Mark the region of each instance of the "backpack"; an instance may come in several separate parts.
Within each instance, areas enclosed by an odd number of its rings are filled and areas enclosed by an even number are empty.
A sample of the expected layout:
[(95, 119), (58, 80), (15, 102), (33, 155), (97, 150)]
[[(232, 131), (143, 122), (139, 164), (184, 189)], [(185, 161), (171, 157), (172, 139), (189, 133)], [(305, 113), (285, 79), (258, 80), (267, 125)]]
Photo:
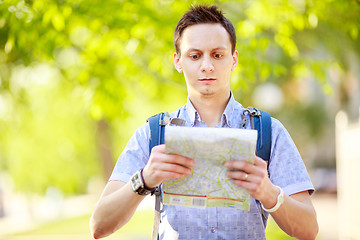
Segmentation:
[[(248, 107), (241, 115), (242, 117), (241, 121), (240, 126), (244, 128), (247, 123), (247, 119), (244, 113), (248, 112), (250, 116), (250, 123), (252, 129), (256, 129), (258, 133), (257, 136), (256, 155), (258, 156), (267, 162), (267, 166), (269, 166), (270, 157), (271, 151), (271, 117), (269, 113), (260, 110), (252, 107)], [(164, 144), (165, 142), (165, 126), (170, 123), (177, 125), (184, 125), (184, 120), (178, 118), (170, 119), (168, 112), (162, 112), (151, 117), (147, 119), (150, 128), (149, 149), (149, 153), (151, 153), (152, 148), (157, 145)], [(158, 231), (160, 220), (161, 195), (161, 191), (160, 187), (156, 187), (155, 194), (156, 198), (155, 202), (155, 206), (154, 225), (152, 235), (152, 239), (159, 239)], [(264, 226), (266, 225), (267, 216), (261, 207)]]

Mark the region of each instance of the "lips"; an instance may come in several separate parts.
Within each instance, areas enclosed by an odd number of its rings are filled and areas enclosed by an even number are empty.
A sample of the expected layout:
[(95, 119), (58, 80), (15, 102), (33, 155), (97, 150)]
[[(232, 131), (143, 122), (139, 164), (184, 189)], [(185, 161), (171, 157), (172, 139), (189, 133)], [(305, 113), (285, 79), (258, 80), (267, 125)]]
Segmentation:
[(202, 82), (206, 82), (204, 83), (216, 81), (216, 78), (200, 78), (199, 81)]

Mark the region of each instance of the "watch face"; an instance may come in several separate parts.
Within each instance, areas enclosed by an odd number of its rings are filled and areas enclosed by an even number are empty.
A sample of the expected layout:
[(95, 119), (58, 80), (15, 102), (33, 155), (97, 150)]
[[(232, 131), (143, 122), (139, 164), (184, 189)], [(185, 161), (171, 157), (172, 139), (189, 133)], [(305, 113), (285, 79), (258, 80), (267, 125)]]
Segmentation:
[(131, 180), (131, 184), (133, 191), (138, 192), (139, 189), (143, 188), (143, 184), (142, 181), (139, 170), (138, 172), (137, 172), (132, 176)]
[(133, 191), (140, 195), (145, 195), (152, 194), (155, 190), (155, 188), (151, 189), (147, 189), (144, 183), (141, 173), (142, 170), (138, 171), (132, 176), (130, 180), (131, 186)]

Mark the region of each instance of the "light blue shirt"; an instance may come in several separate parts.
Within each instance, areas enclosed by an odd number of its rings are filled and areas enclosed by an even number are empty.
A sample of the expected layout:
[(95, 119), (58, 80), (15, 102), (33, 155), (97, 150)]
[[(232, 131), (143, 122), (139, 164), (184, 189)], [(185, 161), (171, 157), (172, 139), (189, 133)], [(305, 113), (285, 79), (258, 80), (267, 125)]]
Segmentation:
[[(251, 197), (250, 210), (246, 211), (232, 208), (213, 207), (204, 209), (181, 207), (164, 205), (162, 211), (160, 229), (159, 228), (160, 239), (205, 239), (209, 240), (228, 239), (266, 239), (265, 232), (265, 227), (262, 218), (261, 206)], [(289, 195), (304, 191), (308, 191), (312, 193), (314, 189), (305, 166), (297, 149), (293, 141), (284, 126), (276, 119), (272, 118), (272, 133), (271, 154), (269, 167), (270, 179), (272, 183), (282, 188), (285, 193)], [(149, 125), (145, 124), (137, 130), (128, 143), (118, 160), (109, 181), (116, 180), (128, 182), (131, 176), (138, 170), (144, 168), (149, 158)], [(237, 102), (231, 93), (230, 99), (224, 112), (221, 121), (217, 127), (236, 128), (240, 128), (241, 114), (245, 109), (241, 104)], [(179, 117), (186, 120), (185, 126), (198, 127), (206, 127), (206, 123), (202, 120), (188, 98), (186, 105), (180, 108), (175, 112), (170, 114), (170, 117)], [(245, 114), (248, 119), (245, 129), (251, 129), (249, 116), (246, 112)]]

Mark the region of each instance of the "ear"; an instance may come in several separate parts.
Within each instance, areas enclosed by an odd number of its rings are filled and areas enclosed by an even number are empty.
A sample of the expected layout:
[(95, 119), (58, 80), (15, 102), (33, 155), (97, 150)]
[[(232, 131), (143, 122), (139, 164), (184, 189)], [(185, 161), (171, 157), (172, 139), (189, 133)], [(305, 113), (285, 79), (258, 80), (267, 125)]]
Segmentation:
[(236, 49), (233, 54), (233, 62), (232, 66), (231, 71), (234, 71), (238, 63), (238, 52)]
[(175, 67), (179, 73), (182, 73), (182, 68), (180, 62), (180, 58), (179, 53), (178, 55), (175, 51), (174, 56), (174, 63)]

